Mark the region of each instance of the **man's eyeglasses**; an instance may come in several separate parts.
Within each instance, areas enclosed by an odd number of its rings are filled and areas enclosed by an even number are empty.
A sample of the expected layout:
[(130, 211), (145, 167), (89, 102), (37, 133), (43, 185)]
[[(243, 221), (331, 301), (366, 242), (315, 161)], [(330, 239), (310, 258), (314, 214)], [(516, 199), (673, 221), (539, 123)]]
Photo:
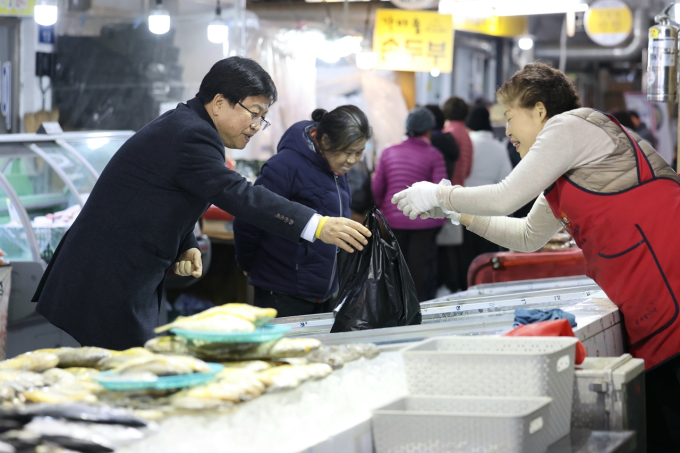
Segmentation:
[(266, 120), (262, 117), (260, 117), (255, 113), (251, 111), (240, 102), (236, 102), (249, 113), (251, 114), (253, 122), (251, 123), (251, 127), (258, 125), (258, 120), (259, 118), (259, 122), (260, 130), (264, 131), (265, 130), (272, 124)]

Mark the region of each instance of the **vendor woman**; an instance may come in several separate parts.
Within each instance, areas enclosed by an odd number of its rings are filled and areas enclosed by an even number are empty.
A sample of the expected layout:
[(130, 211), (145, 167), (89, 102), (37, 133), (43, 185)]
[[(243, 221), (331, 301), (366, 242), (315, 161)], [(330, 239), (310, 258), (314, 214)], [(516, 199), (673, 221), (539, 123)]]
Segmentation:
[[(457, 219), (472, 232), (509, 249), (528, 252), (540, 249), (562, 226), (571, 233), (587, 260), (587, 273), (619, 308), (624, 318), (631, 354), (645, 360), (648, 452), (680, 452), (680, 323), (678, 298), (680, 294), (680, 237), (676, 231), (680, 219), (680, 178), (650, 145), (622, 126), (611, 116), (581, 106), (574, 86), (561, 72), (539, 63), (533, 63), (520, 70), (498, 90), (498, 100), (504, 105), (507, 122), (506, 133), (522, 158), (521, 163), (501, 183), (471, 188), (451, 187), (421, 182), (395, 195), (393, 202), (410, 218), (448, 215)], [(520, 219), (505, 217), (538, 196), (527, 218)]]
[(216, 63), (202, 81), (197, 96), (149, 123), (123, 145), (103, 171), (82, 211), (57, 248), (34, 297), (38, 303), (36, 310), (56, 326), (66, 331), (84, 346), (97, 346), (118, 350), (142, 345), (153, 336), (153, 329), (157, 324), (164, 277), (171, 267), (178, 275), (199, 277), (202, 272), (201, 254), (193, 232), (195, 224), (211, 203), (264, 230), (293, 242), (320, 240), (351, 252), (361, 248), (370, 232), (360, 224), (345, 218), (321, 218), (313, 209), (288, 200), (260, 186), (255, 187), (225, 165), (225, 147), (242, 150), (255, 134), (269, 125), (265, 117), (271, 104), (276, 101), (277, 92), (271, 77), (254, 61), (239, 57), (230, 57)]

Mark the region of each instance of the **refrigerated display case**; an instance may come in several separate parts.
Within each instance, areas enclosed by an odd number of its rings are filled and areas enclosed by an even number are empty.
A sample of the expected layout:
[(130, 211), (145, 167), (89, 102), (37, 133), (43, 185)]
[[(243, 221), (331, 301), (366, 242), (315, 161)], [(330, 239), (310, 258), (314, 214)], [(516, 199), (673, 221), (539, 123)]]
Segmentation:
[[(105, 166), (121, 146), (133, 135), (134, 131), (104, 131), (100, 132), (67, 132), (59, 134), (22, 134), (0, 135), (0, 247), (5, 253), (5, 258), (13, 264), (12, 286), (8, 318), (9, 325), (35, 317), (34, 305), (30, 301), (44, 271), (59, 243), (83, 206)], [(208, 238), (197, 233), (203, 255), (204, 269), (210, 264), (210, 244)], [(166, 284), (187, 285), (184, 281), (175, 283), (171, 275)]]

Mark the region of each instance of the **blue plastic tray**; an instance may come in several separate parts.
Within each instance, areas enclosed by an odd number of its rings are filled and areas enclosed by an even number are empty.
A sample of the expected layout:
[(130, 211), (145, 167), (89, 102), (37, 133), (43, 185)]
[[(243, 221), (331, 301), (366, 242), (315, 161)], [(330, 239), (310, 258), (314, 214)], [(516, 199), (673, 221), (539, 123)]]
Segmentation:
[(291, 329), (289, 326), (281, 325), (266, 325), (249, 332), (215, 332), (193, 331), (178, 329), (171, 329), (171, 332), (181, 337), (192, 340), (197, 340), (220, 343), (258, 343), (280, 339)]
[(208, 373), (198, 373), (170, 376), (159, 377), (154, 381), (133, 381), (135, 380), (123, 381), (119, 380), (113, 381), (104, 380), (99, 377), (116, 376), (112, 371), (102, 372), (92, 379), (100, 384), (107, 390), (121, 391), (144, 390), (161, 390), (174, 389), (203, 384), (211, 380), (218, 373), (225, 368), (223, 365), (214, 363), (206, 363), (212, 370)]

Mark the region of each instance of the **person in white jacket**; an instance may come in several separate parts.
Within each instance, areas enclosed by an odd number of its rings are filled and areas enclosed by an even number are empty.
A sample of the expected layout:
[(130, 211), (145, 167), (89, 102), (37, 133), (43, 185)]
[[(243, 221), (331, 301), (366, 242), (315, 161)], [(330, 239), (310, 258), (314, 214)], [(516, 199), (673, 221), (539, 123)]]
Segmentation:
[[(489, 111), (484, 107), (476, 107), (471, 113), (466, 123), (473, 146), (473, 154), (471, 172), (465, 182), (465, 187), (474, 187), (500, 183), (511, 173), (512, 166), (506, 150), (502, 143), (495, 139), (492, 130)], [(460, 269), (467, 277), (467, 272), (474, 259), (481, 254), (497, 252), (501, 249), (498, 245), (464, 228), (463, 233), (463, 244), (460, 251)]]

